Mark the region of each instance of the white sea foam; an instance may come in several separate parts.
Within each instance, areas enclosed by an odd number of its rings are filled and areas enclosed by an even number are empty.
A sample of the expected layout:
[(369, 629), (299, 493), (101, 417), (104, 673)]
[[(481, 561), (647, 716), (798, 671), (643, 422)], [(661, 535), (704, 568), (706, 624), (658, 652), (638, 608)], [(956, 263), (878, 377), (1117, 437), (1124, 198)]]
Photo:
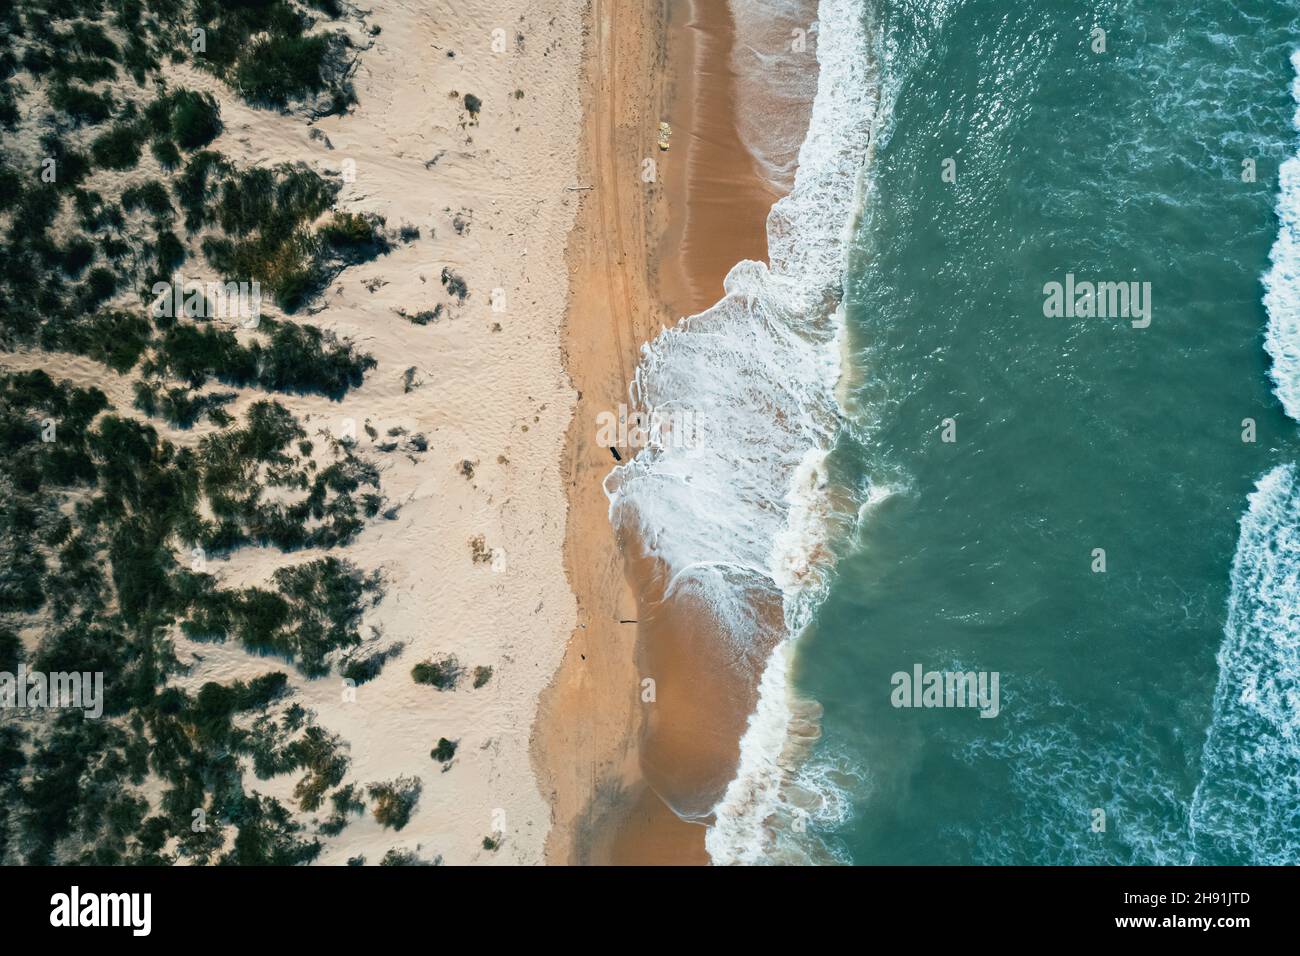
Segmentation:
[[(641, 541), (672, 571), (671, 590), (687, 586), (708, 602), (733, 641), (745, 647), (755, 643), (754, 590), (781, 598), (785, 629), (761, 674), (758, 705), (742, 738), (739, 771), (719, 803), (705, 843), (714, 862), (761, 859), (775, 844), (771, 819), (800, 811), (782, 806), (788, 792), (825, 807), (847, 806), (847, 799), (829, 786), (813, 800), (795, 784), (792, 741), (816, 739), (810, 705), (792, 699), (788, 685), (793, 643), (824, 593), (832, 523), (845, 519), (832, 504), (826, 458), (842, 425), (834, 393), (839, 367), (840, 297), (846, 247), (861, 209), (859, 183), (866, 162), (877, 100), (862, 0), (821, 0), (815, 50), (820, 68), (808, 131), (800, 148), (793, 190), (774, 206), (768, 218), (769, 265), (742, 260), (726, 276), (724, 299), (700, 315), (688, 317), (644, 347), (630, 395), (639, 407), (691, 406), (703, 441), (688, 449), (653, 443), (606, 478), (611, 521), (636, 527)], [(819, 775), (808, 771), (805, 787), (817, 787)]]
[[(1265, 291), (1264, 302), (1269, 317), (1265, 337), (1265, 348), (1273, 360), (1271, 372), (1275, 393), (1290, 417), (1300, 422), (1300, 156), (1292, 156), (1282, 163), (1279, 172), (1279, 194), (1276, 207), (1280, 230), (1270, 253), (1271, 267), (1262, 280)], [(1296, 73), (1291, 90), (1298, 106), (1293, 122), (1300, 131), (1300, 49), (1292, 54), (1291, 61)]]
[(1224, 641), (1218, 655), (1219, 679), (1202, 760), (1202, 778), (1193, 796), (1189, 821), (1198, 862), (1269, 865), (1300, 864), (1296, 834), (1300, 832), (1300, 489), (1294, 464), (1275, 467), (1259, 481), (1243, 520), (1231, 574), (1231, 589)]

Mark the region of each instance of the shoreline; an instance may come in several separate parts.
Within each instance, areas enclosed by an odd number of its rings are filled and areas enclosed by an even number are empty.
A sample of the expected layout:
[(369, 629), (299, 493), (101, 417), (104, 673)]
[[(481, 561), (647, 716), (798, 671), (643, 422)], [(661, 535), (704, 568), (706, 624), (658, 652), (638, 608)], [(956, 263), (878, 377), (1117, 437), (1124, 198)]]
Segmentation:
[[(741, 736), (754, 709), (761, 669), (741, 675), (730, 664), (702, 611), (679, 600), (661, 603), (661, 573), (634, 542), (619, 541), (609, 521), (603, 482), (615, 463), (608, 449), (595, 445), (595, 416), (626, 403), (642, 345), (682, 317), (703, 311), (723, 297), (723, 277), (741, 259), (767, 260), (766, 216), (780, 193), (760, 175), (757, 162), (740, 140), (730, 55), (734, 31), (728, 6), (681, 1), (670, 10), (595, 0), (583, 74), (584, 145), (580, 179), (594, 188), (585, 194), (568, 247), (570, 302), (564, 337), (565, 366), (579, 397), (566, 446), (564, 473), (570, 499), (564, 563), (578, 603), (578, 621), (560, 668), (540, 702), (534, 736), (534, 761), (553, 806), (546, 856), (551, 863), (708, 864), (703, 823), (737, 771)], [(655, 142), (660, 119), (672, 124), (671, 150), (661, 153)], [(645, 184), (639, 174), (645, 157), (656, 160), (656, 181)], [(654, 701), (642, 702), (645, 677), (654, 679)], [(696, 822), (687, 822), (668, 809), (667, 798)]]
[(768, 261), (766, 222), (771, 206), (783, 195), (759, 174), (756, 161), (741, 140), (737, 119), (739, 113), (737, 82), (731, 62), (735, 31), (727, 1), (679, 0), (670, 21), (668, 70), (677, 78), (667, 110), (678, 153), (666, 179), (667, 222), (656, 244), (657, 274), (654, 281), (661, 300), (675, 321), (708, 309), (723, 297), (722, 281), (734, 264), (744, 259)]

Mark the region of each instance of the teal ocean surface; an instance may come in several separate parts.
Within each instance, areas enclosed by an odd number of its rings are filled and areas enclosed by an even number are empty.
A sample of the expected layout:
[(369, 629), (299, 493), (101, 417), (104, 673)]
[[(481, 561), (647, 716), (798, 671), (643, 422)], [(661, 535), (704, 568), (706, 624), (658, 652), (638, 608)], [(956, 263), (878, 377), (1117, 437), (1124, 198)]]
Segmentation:
[[(874, 9), (883, 93), (862, 219), (852, 241), (846, 280), (848, 423), (829, 458), (834, 483), (878, 492), (845, 541), (826, 596), (795, 648), (793, 687), (823, 705), (822, 734), (803, 772), (838, 803), (836, 813), (807, 832), (842, 861), (890, 864), (1300, 863), (1300, 484), (1297, 480), (1300, 373), (1300, 186), (1294, 86), (1300, 10), (1295, 3), (956, 3), (927, 2), (880, 4)], [(893, 707), (891, 675), (924, 670), (999, 673), (1000, 711), (986, 720), (975, 709)], [(1044, 315), (1045, 284), (1074, 280), (1150, 283), (1150, 318)]]
[[(816, 95), (792, 190), (769, 217), (769, 265), (743, 261), (730, 272), (724, 300), (648, 345), (632, 396), (643, 405), (697, 407), (710, 439), (695, 449), (654, 444), (610, 475), (611, 520), (630, 523), (673, 572), (672, 587), (704, 600), (728, 627), (738, 667), (759, 667), (760, 700), (742, 740), (738, 774), (716, 807), (706, 842), (714, 862), (850, 862), (864, 864), (1081, 864), (1300, 863), (1300, 129), (1300, 6), (1268, 0), (1086, 3), (1061, 0), (820, 0), (813, 37), (819, 68)], [(755, 632), (775, 626), (773, 654), (754, 663)], [(763, 15), (763, 3), (731, 0), (736, 22)], [(781, 623), (751, 611), (782, 606)]]

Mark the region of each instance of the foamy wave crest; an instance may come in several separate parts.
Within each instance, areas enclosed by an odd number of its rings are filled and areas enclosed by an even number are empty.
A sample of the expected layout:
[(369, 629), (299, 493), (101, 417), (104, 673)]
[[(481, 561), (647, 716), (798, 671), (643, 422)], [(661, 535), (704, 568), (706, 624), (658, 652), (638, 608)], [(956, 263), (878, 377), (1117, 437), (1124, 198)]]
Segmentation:
[[(1264, 302), (1269, 317), (1264, 346), (1273, 361), (1271, 372), (1275, 392), (1288, 416), (1300, 422), (1300, 156), (1293, 156), (1282, 163), (1279, 172), (1280, 189), (1276, 208), (1279, 220), (1279, 233), (1270, 252), (1271, 268), (1262, 280), (1265, 291)], [(1293, 124), (1300, 131), (1300, 49), (1292, 53), (1291, 62), (1297, 74), (1292, 83), (1292, 93), (1298, 105)]]
[(1201, 780), (1193, 796), (1189, 823), (1197, 862), (1260, 865), (1300, 864), (1300, 736), (1300, 490), (1294, 465), (1277, 466), (1259, 481), (1243, 520), (1231, 574), (1231, 589), (1224, 642), (1218, 655), (1219, 675), (1211, 724), (1204, 747)]
[(790, 690), (790, 668), (796, 641), (788, 638), (775, 648), (761, 676), (758, 704), (742, 740), (739, 772), (715, 810), (715, 821), (706, 834), (706, 847), (714, 864), (781, 864), (798, 865), (846, 862), (834, 849), (810, 837), (810, 831), (829, 830), (849, 820), (853, 799), (865, 796), (867, 788), (863, 774), (847, 760), (833, 755), (811, 755), (820, 735), (821, 708), (816, 702), (795, 696)]
[(769, 266), (752, 260), (737, 263), (724, 281), (725, 297), (709, 310), (683, 320), (645, 346), (630, 396), (639, 407), (691, 407), (702, 440), (683, 448), (655, 440), (606, 479), (611, 522), (634, 529), (642, 543), (670, 569), (670, 592), (686, 585), (707, 599), (735, 642), (743, 646), (755, 643), (754, 617), (734, 614), (737, 601), (759, 589), (782, 600), (784, 631), (762, 674), (757, 708), (742, 739), (739, 772), (719, 803), (706, 842), (714, 862), (760, 858), (774, 837), (768, 821), (781, 810), (793, 738), (816, 739), (815, 705), (792, 700), (788, 687), (792, 635), (798, 635), (824, 593), (832, 524), (843, 519), (832, 500), (826, 457), (842, 425), (834, 393), (839, 371), (839, 305), (846, 247), (860, 212), (859, 182), (866, 160), (877, 99), (862, 0), (821, 0), (816, 53), (820, 68), (808, 131), (800, 149), (793, 191), (774, 205), (768, 219)]

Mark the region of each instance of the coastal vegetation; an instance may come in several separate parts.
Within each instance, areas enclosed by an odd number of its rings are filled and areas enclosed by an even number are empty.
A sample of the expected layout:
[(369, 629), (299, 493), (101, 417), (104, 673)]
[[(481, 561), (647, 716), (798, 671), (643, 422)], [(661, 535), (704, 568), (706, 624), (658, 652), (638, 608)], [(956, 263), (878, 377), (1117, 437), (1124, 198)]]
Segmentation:
[[(253, 405), (243, 425), (218, 432), (193, 448), (173, 446), (148, 425), (113, 415), (102, 392), (57, 382), (41, 371), (0, 375), (0, 483), (9, 491), (0, 513), (0, 547), (13, 556), (0, 574), (0, 607), (7, 615), (43, 614), (50, 624), (28, 663), (39, 671), (103, 671), (107, 721), (88, 720), (80, 711), (64, 711), (30, 736), (14, 726), (0, 742), (9, 755), (0, 782), (5, 811), (4, 853), (29, 862), (58, 861), (74, 845), (83, 862), (163, 862), (184, 857), (196, 862), (305, 862), (316, 850), (276, 800), (242, 793), (245, 765), (259, 778), (300, 773), (293, 795), (300, 810), (317, 810), (327, 791), (340, 785), (349, 765), (340, 740), (313, 724), (310, 714), (286, 702), (286, 674), (274, 671), (247, 684), (206, 683), (194, 697), (169, 684), (182, 669), (170, 634), (205, 640), (236, 639), (255, 653), (276, 655), (310, 677), (328, 673), (333, 654), (360, 642), (356, 624), (380, 582), (333, 555), (279, 568), (265, 587), (225, 588), (191, 556), (210, 554), (202, 545), (234, 548), (259, 539), (290, 547), (307, 541), (346, 539), (358, 529), (351, 511), (338, 505), (356, 485), (345, 469), (310, 485), (295, 467), (301, 426), (272, 401)], [(264, 467), (305, 492), (306, 506), (262, 505), (255, 473)], [(149, 776), (165, 782), (160, 806), (152, 809), (137, 793)], [(218, 856), (225, 826), (241, 832), (233, 849)], [(22, 645), (7, 637), (0, 645), (6, 657), (18, 657)], [(206, 829), (191, 829), (195, 810), (203, 812)]]
[(437, 857), (431, 861), (426, 861), (420, 858), (417, 853), (411, 850), (400, 850), (395, 847), (386, 852), (379, 865), (384, 866), (436, 866), (441, 864), (441, 857)]
[(376, 821), (386, 828), (390, 827), (395, 830), (401, 830), (409, 821), (422, 789), (421, 781), (418, 777), (402, 776), (391, 781), (371, 784), (367, 790), (373, 802), (373, 815)]
[(457, 746), (457, 742), (451, 741), (442, 736), (430, 754), (431, 758), (441, 763), (446, 764), (452, 760), (456, 752)]
[(345, 659), (340, 670), (341, 676), (357, 685), (366, 683), (376, 678), (381, 672), (388, 660), (401, 654), (405, 646), (399, 642), (384, 649), (361, 656), (348, 655)]
[[(376, 820), (400, 830), (420, 796), (415, 777), (368, 785), (352, 779), (348, 746), (295, 700), (297, 685), (336, 673), (360, 684), (374, 678), (402, 645), (376, 650), (362, 641), (360, 621), (382, 592), (380, 577), (329, 551), (351, 543), (368, 523), (397, 513), (382, 497), (379, 470), (351, 440), (312, 434), (279, 399), (302, 392), (340, 400), (363, 382), (377, 363), (345, 337), (297, 317), (343, 269), (388, 253), (391, 239), (381, 216), (336, 210), (340, 181), (302, 163), (247, 167), (225, 153), (221, 104), (236, 95), (253, 106), (316, 116), (350, 108), (356, 51), (339, 22), (358, 13), (328, 0), (224, 4), (203, 0), (19, 0), (0, 9), (0, 349), (49, 353), (48, 370), (0, 372), (0, 668), (103, 673), (103, 716), (65, 707), (0, 722), (0, 864), (303, 864), (372, 804)], [(265, 671), (253, 679), (189, 682), (207, 644), (229, 642), (265, 660)], [(210, 285), (191, 295), (185, 275), (257, 287), (271, 311), (229, 317), (215, 311)], [(224, 583), (213, 562), (256, 548), (279, 561), (265, 578), (239, 587)], [(61, 378), (68, 354), (98, 363), (100, 388)], [(288, 775), (293, 785), (267, 796), (258, 783)]]
[(349, 823), (351, 817), (364, 815), (365, 803), (363, 796), (354, 784), (347, 784), (330, 795), (331, 814), (320, 826), (321, 833), (327, 836), (337, 836)]
[(468, 287), (463, 279), (448, 267), (444, 267), (441, 272), (441, 283), (450, 295), (456, 298), (462, 305), (469, 295)]
[(432, 686), (436, 689), (442, 691), (454, 689), (463, 674), (463, 669), (454, 656), (447, 655), (436, 659), (427, 659), (415, 665), (411, 673), (412, 679), (417, 683)]

